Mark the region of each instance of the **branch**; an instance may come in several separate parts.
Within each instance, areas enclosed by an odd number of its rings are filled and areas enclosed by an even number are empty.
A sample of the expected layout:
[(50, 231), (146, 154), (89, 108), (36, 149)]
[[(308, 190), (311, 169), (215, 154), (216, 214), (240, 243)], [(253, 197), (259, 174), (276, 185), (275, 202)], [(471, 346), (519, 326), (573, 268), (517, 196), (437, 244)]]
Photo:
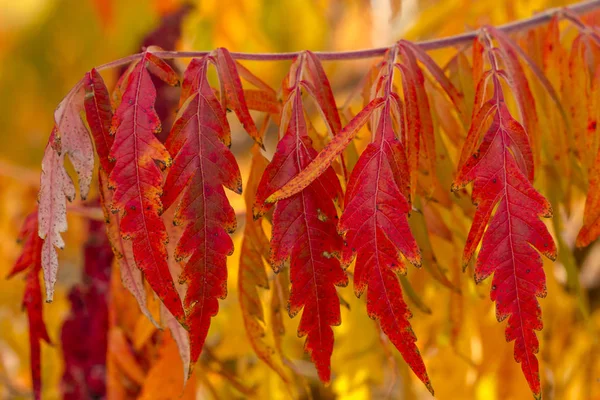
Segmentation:
[[(581, 15), (600, 9), (600, 0), (587, 0), (565, 8), (553, 8), (540, 13), (530, 18), (502, 25), (496, 28), (507, 33), (530, 29), (548, 22), (553, 16), (557, 15), (561, 18), (566, 18), (566, 15)], [(380, 47), (369, 49), (341, 52), (314, 52), (322, 61), (367, 59), (382, 56), (390, 47)], [(477, 37), (479, 30), (438, 39), (416, 42), (423, 50), (432, 50), (459, 45), (471, 42)], [(266, 53), (253, 53), (231, 52), (230, 54), (238, 60), (273, 61), (292, 60), (302, 52)], [(164, 59), (188, 58), (201, 57), (211, 53), (208, 51), (157, 51), (155, 55)], [(138, 53), (101, 65), (95, 69), (100, 70), (119, 67), (140, 59), (143, 53)]]

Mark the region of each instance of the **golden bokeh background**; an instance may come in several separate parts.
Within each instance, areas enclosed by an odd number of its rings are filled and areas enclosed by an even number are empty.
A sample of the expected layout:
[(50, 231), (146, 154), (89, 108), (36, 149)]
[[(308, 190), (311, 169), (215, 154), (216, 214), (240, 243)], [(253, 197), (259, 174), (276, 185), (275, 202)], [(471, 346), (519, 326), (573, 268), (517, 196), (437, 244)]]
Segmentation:
[[(0, 0), (0, 398), (15, 399), (30, 398), (28, 325), (20, 306), (25, 282), (20, 278), (4, 279), (21, 250), (15, 239), (22, 220), (34, 208), (43, 151), (53, 124), (53, 110), (65, 94), (90, 68), (139, 51), (142, 41), (168, 15), (187, 3), (193, 6), (182, 20), (181, 35), (176, 42), (177, 50), (210, 50), (220, 46), (239, 52), (281, 52), (307, 49), (327, 51), (360, 49), (388, 45), (399, 39), (423, 40), (461, 33), (485, 24), (500, 24), (527, 17), (547, 8), (565, 5), (571, 2), (546, 0), (515, 1), (511, 0), (211, 0), (183, 1), (171, 0)], [(504, 325), (497, 323), (489, 294), (490, 279), (476, 287), (468, 273), (450, 276), (463, 290), (458, 297), (432, 279), (425, 270), (409, 269), (409, 279), (424, 306), (422, 311), (409, 301), (415, 315), (412, 321), (438, 399), (528, 399), (532, 396), (512, 354), (513, 345), (504, 341)], [(575, 252), (581, 284), (590, 302), (589, 313), (581, 313), (581, 298), (566, 289), (564, 265), (545, 261), (549, 295), (541, 301), (545, 328), (539, 335), (541, 343), (540, 364), (546, 399), (600, 399), (600, 359), (599, 348), (600, 316), (600, 247), (596, 244), (584, 252)], [(336, 342), (331, 364), (335, 380), (326, 389), (315, 382), (314, 370), (302, 354), (303, 341), (295, 336), (297, 318), (287, 322), (284, 349), (306, 375), (315, 398), (361, 399), (365, 398), (430, 399), (430, 394), (414, 378), (399, 355), (380, 338), (374, 323), (366, 316), (362, 299), (356, 299), (350, 287), (339, 290), (350, 309), (342, 309), (342, 325), (335, 328)], [(254, 356), (243, 327), (237, 295), (237, 263), (243, 227), (240, 223), (234, 238), (236, 252), (229, 260), (229, 293), (211, 327), (208, 340), (215, 357), (249, 388), (256, 399), (285, 398), (289, 395), (276, 376)], [(43, 345), (42, 367), (43, 399), (61, 398), (59, 382), (63, 367), (59, 332), (70, 306), (66, 296), (70, 288), (82, 280), (81, 244), (85, 241), (87, 219), (95, 214), (84, 211), (77, 201), (71, 208), (66, 250), (60, 252), (60, 268), (55, 302), (44, 306), (45, 319), (54, 347)], [(359, 83), (371, 61), (328, 62), (325, 66), (340, 105)], [(197, 398), (243, 398), (250, 395), (237, 391), (223, 374), (198, 370), (196, 392)], [(457, 218), (454, 245), (440, 240), (432, 243), (443, 267), (457, 272), (465, 236), (471, 221)], [(290, 62), (243, 62), (249, 69), (277, 89)], [(572, 247), (582, 219), (583, 201), (575, 199), (568, 214), (556, 213), (564, 222), (563, 240)], [(234, 148), (243, 176), (249, 174), (249, 140), (234, 121)], [(431, 52), (441, 66), (456, 53), (455, 48)], [(230, 196), (239, 215), (245, 213), (242, 196)], [(276, 133), (268, 131), (267, 150), (272, 152)], [(159, 386), (154, 393), (148, 388), (143, 398), (161, 398)], [(146, 336), (151, 328), (139, 322), (136, 332)], [(108, 82), (114, 82), (116, 75), (111, 71), (104, 75)]]

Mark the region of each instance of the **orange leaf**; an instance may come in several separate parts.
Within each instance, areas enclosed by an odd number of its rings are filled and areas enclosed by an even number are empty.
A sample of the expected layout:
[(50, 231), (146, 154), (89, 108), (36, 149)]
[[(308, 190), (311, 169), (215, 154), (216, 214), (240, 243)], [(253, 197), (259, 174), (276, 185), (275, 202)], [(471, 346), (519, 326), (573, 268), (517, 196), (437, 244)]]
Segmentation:
[[(333, 161), (339, 156), (354, 137), (367, 122), (370, 117), (375, 110), (382, 106), (384, 98), (377, 98), (373, 100), (346, 125), (339, 134), (335, 136), (321, 152), (317, 154), (311, 162), (283, 186), (270, 195), (266, 200), (267, 203), (272, 203), (289, 197), (298, 193), (307, 187), (326, 171), (327, 171)], [(261, 210), (255, 206), (255, 214)]]

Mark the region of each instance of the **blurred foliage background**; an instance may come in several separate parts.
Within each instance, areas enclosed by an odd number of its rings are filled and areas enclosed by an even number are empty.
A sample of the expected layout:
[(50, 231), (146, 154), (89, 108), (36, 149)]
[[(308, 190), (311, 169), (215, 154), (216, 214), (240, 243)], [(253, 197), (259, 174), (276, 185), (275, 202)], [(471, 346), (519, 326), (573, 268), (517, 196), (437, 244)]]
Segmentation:
[[(460, 33), (484, 24), (499, 24), (531, 16), (537, 11), (570, 3), (550, 0), (511, 1), (437, 0), (257, 0), (0, 0), (0, 276), (5, 277), (20, 251), (15, 239), (24, 216), (34, 208), (43, 149), (53, 124), (53, 111), (61, 99), (89, 68), (140, 51), (141, 45), (168, 39), (178, 50), (208, 50), (223, 46), (232, 51), (275, 52), (303, 50), (348, 50), (388, 45), (401, 38), (422, 40)], [(433, 243), (463, 296), (456, 295), (431, 279), (425, 270), (410, 269), (409, 278), (425, 307), (409, 303), (415, 314), (412, 322), (438, 399), (527, 399), (531, 395), (512, 355), (512, 344), (505, 344), (503, 326), (497, 324), (489, 294), (490, 280), (476, 288), (469, 276), (459, 272), (462, 239), (457, 238), (453, 246), (441, 240)], [(208, 342), (210, 353), (183, 393), (178, 378), (156, 387), (168, 369), (178, 370), (175, 346), (165, 338), (159, 350), (153, 328), (144, 322), (129, 294), (113, 283), (114, 294), (130, 322), (128, 340), (135, 342), (136, 349), (153, 348), (135, 369), (137, 391), (129, 391), (144, 398), (210, 397), (229, 398), (285, 398), (289, 395), (277, 376), (256, 358), (245, 335), (237, 295), (237, 266), (245, 209), (242, 196), (230, 196), (240, 217), (235, 240), (236, 252), (229, 260), (229, 293), (211, 327)], [(564, 399), (600, 398), (600, 374), (597, 333), (600, 322), (597, 298), (600, 284), (600, 247), (596, 245), (575, 253), (581, 284), (591, 299), (590, 313), (583, 317), (576, 297), (566, 289), (564, 268), (560, 262), (545, 264), (549, 295), (542, 303), (545, 329), (540, 335), (542, 377), (547, 398)], [(315, 398), (431, 398), (423, 386), (415, 382), (398, 353), (383, 339), (349, 286), (339, 291), (350, 307), (342, 311), (343, 324), (335, 329), (336, 342), (332, 363), (335, 380), (330, 387), (322, 387), (302, 352), (303, 341), (295, 336), (297, 320), (286, 319), (285, 351), (306, 378), (305, 398), (310, 391)], [(43, 308), (53, 346), (43, 346), (43, 399), (61, 398), (59, 381), (64, 369), (59, 331), (71, 308), (67, 295), (72, 287), (82, 281), (82, 246), (86, 239), (90, 218), (97, 218), (97, 211), (74, 203), (69, 221), (66, 250), (62, 254), (55, 302)], [(27, 320), (20, 306), (25, 281), (0, 279), (0, 398), (29, 398), (30, 392), (28, 357)], [(371, 60), (326, 63), (338, 105), (357, 87)], [(286, 72), (289, 62), (243, 63), (276, 89)], [(574, 201), (563, 219), (562, 239), (572, 247), (582, 219), (583, 201)], [(234, 123), (233, 147), (244, 176), (248, 173), (251, 143)], [(432, 53), (441, 66), (457, 52), (454, 48)], [(277, 133), (272, 129), (268, 132), (267, 149), (272, 153)], [(180, 25), (181, 34), (170, 28), (149, 37), (159, 26)], [(455, 228), (466, 234), (470, 221), (463, 218)], [(113, 83), (117, 74), (106, 73), (104, 78)], [(187, 11), (172, 17), (184, 5)], [(84, 329), (77, 335), (89, 335)]]

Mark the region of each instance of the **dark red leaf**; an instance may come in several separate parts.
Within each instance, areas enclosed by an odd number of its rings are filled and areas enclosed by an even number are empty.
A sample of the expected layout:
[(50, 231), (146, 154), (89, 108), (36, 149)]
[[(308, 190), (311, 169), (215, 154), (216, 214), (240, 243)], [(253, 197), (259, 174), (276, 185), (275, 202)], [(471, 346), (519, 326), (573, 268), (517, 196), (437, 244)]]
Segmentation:
[(24, 243), (23, 249), (21, 254), (10, 273), (9, 278), (22, 271), (26, 271), (26, 282), (24, 295), (22, 304), (27, 314), (29, 323), (29, 336), (30, 352), (31, 374), (34, 398), (37, 400), (41, 398), (41, 340), (51, 344), (43, 319), (43, 307), (41, 286), (39, 276), (42, 266), (42, 251), (43, 241), (38, 235), (38, 212), (36, 208), (26, 219), (21, 230), (19, 237)]

